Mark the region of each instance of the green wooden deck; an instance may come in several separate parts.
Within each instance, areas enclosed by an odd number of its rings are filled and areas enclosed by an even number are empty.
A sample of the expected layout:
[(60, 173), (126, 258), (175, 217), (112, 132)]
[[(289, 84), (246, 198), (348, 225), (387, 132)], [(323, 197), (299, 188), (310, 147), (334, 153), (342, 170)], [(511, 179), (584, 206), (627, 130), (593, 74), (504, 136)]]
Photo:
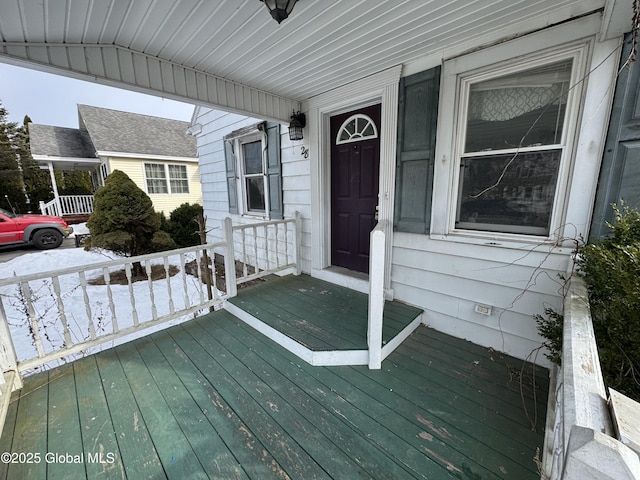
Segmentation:
[[(289, 275), (282, 277), (272, 277), (264, 283), (240, 290), (237, 297), (231, 299), (230, 303), (236, 305), (261, 321), (288, 336), (307, 348), (314, 351), (337, 350), (367, 350), (368, 298), (365, 294), (305, 275), (295, 276)], [(420, 309), (395, 301), (387, 301), (384, 308), (383, 325), (383, 345), (389, 342), (422, 313)]]
[[(14, 393), (0, 443), (0, 452), (11, 452), (17, 463), (0, 463), (0, 478), (19, 479), (70, 478), (189, 479), (194, 478), (237, 479), (343, 479), (364, 478), (387, 479), (539, 479), (533, 456), (542, 445), (549, 372), (542, 369), (520, 381), (522, 362), (420, 326), (384, 363), (381, 371), (363, 367), (312, 367), (227, 312), (222, 310), (26, 379), (24, 390)], [(530, 419), (537, 418), (537, 431), (533, 431)]]

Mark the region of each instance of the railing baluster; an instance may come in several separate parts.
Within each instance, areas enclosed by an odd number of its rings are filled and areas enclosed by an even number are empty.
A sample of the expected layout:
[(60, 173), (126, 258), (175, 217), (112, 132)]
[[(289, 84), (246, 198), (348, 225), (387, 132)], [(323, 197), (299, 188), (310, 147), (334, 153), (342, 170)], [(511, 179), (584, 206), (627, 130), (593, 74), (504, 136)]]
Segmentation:
[(80, 284), (83, 294), (83, 298), (85, 305), (85, 310), (87, 315), (88, 323), (88, 328), (89, 336), (91, 340), (96, 340), (96, 331), (95, 326), (93, 322), (92, 313), (89, 296), (87, 290), (87, 283), (85, 273), (86, 272), (82, 271), (78, 272), (79, 276)]
[(265, 224), (263, 228), (264, 230), (264, 240), (265, 262), (265, 270), (270, 270), (269, 255), (269, 251), (268, 230), (268, 225)]
[(171, 281), (170, 269), (169, 264), (169, 260), (168, 256), (164, 256), (164, 266), (167, 285), (167, 289), (169, 301), (169, 310), (171, 314), (175, 313), (175, 308), (172, 294)]
[(149, 288), (149, 294), (151, 303), (152, 313), (152, 317), (154, 320), (157, 319), (157, 307), (155, 301), (152, 276), (152, 268), (150, 260), (145, 260), (145, 270), (147, 275), (147, 279)]
[(254, 258), (255, 262), (254, 269), (254, 274), (260, 273), (259, 272), (258, 259), (258, 255), (257, 234), (257, 228), (254, 226), (252, 229), (253, 236), (254, 250)]
[(204, 303), (204, 283), (206, 280), (206, 276), (205, 278), (206, 273), (202, 269), (202, 261), (201, 261), (203, 254), (201, 249), (196, 254), (196, 276), (201, 280), (198, 285), (199, 291), (200, 304)]
[(288, 223), (284, 223), (284, 250), (285, 264), (290, 264), (289, 257), (289, 223), (287, 222)]
[(134, 326), (138, 326), (139, 322), (138, 313), (136, 307), (135, 297), (132, 278), (132, 267), (130, 262), (125, 265), (125, 274), (127, 279), (129, 295), (130, 295), (130, 300), (132, 308), (132, 318)]
[(246, 236), (245, 234), (246, 230), (242, 228), (241, 233), (242, 255), (243, 261), (242, 259), (243, 267), (243, 277), (246, 277), (248, 274), (247, 260), (246, 245)]
[(112, 331), (114, 334), (119, 332), (119, 328), (116, 313), (115, 306), (112, 293), (110, 273), (108, 268), (104, 266), (103, 271), (103, 278), (104, 278), (107, 291), (109, 306), (112, 316)]
[(184, 307), (187, 308), (190, 306), (190, 300), (189, 302), (187, 280), (186, 263), (185, 254), (181, 252), (180, 257), (180, 269), (182, 274), (182, 278), (184, 298)]
[(274, 244), (276, 268), (279, 268), (281, 265), (280, 261), (279, 246), (278, 238), (279, 228), (279, 224), (277, 223), (275, 224), (274, 225)]
[(29, 321), (32, 334), (39, 357), (43, 357), (45, 354), (42, 340), (40, 336), (38, 323), (34, 307), (32, 301), (32, 292), (28, 282), (22, 282), (20, 285), (22, 296), (26, 304)]
[(69, 347), (73, 344), (66, 316), (64, 305), (62, 298), (60, 284), (58, 275), (57, 276), (52, 277), (52, 281), (58, 310), (63, 329), (63, 335), (65, 343), (65, 347)]

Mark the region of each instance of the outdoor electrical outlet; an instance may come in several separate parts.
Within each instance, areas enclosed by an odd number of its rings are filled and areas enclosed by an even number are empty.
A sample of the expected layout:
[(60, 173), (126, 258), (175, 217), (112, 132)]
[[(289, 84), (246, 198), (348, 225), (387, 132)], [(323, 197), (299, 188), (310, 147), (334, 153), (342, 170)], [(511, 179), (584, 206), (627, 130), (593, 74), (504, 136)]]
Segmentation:
[(492, 307), (488, 305), (479, 304), (475, 304), (475, 312), (479, 313), (480, 314), (488, 316), (491, 315)]

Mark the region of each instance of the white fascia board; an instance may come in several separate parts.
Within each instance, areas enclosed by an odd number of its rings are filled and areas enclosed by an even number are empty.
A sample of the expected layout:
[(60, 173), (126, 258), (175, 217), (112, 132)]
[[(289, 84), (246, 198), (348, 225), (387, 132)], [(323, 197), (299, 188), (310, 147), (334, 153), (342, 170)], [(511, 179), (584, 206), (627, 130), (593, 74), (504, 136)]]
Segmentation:
[(80, 164), (93, 164), (98, 165), (102, 162), (99, 158), (77, 157), (62, 157), (58, 156), (36, 155), (32, 155), (32, 157), (36, 162), (40, 163), (47, 162), (45, 163), (53, 162), (57, 163)]
[(632, 0), (606, 0), (604, 9), (601, 29), (600, 34), (600, 41), (604, 41), (618, 37), (632, 30), (633, 3)]
[[(301, 110), (299, 101), (226, 79), (216, 75), (188, 67), (121, 46), (109, 44), (82, 44), (47, 42), (22, 42), (0, 41), (0, 56), (3, 62), (56, 74), (153, 95), (160, 95), (166, 98), (264, 119), (288, 123), (292, 111)], [(186, 79), (186, 85), (175, 81), (176, 78)]]
[(95, 163), (100, 163), (100, 158), (84, 157), (63, 157), (59, 156), (39, 155), (32, 155), (32, 158), (37, 161), (43, 161), (48, 162), (50, 161), (74, 163), (82, 162)]
[(101, 151), (96, 151), (97, 154), (102, 157), (111, 157), (135, 159), (164, 161), (183, 162), (197, 163), (199, 158), (195, 157), (189, 157), (169, 156), (148, 154), (121, 152)]

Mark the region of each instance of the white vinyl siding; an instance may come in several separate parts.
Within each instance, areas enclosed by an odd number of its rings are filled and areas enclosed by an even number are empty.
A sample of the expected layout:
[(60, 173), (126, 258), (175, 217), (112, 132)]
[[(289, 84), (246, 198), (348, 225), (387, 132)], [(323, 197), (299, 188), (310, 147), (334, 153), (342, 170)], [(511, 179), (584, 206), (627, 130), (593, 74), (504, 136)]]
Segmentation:
[[(231, 217), (234, 224), (243, 224), (261, 221), (255, 217), (239, 214), (230, 214), (225, 173), (224, 137), (234, 131), (256, 124), (259, 120), (254, 118), (203, 108), (197, 114), (197, 122), (202, 125), (202, 131), (197, 138), (202, 180), (205, 213), (209, 229), (208, 240), (212, 242), (222, 240), (221, 228), (217, 228), (225, 217)], [(281, 132), (281, 153), (284, 214), (285, 218), (291, 218), (297, 210), (302, 215), (302, 269), (306, 272), (310, 271), (311, 246), (310, 191), (310, 159), (305, 157), (302, 147), (308, 148), (308, 144), (299, 142), (293, 143), (289, 140), (287, 129), (283, 128)]]
[[(182, 165), (186, 171), (189, 188), (188, 193), (176, 193), (169, 195), (166, 193), (148, 193), (153, 203), (154, 209), (159, 212), (163, 212), (167, 215), (183, 203), (195, 203), (202, 204), (202, 194), (200, 180), (200, 169), (197, 161), (180, 163), (173, 161), (168, 164)], [(147, 192), (147, 184), (145, 176), (144, 167), (144, 163), (156, 163), (160, 164), (164, 162), (158, 160), (154, 161), (125, 157), (109, 157), (108, 160), (110, 171), (116, 170), (120, 170), (127, 174), (141, 190)]]

